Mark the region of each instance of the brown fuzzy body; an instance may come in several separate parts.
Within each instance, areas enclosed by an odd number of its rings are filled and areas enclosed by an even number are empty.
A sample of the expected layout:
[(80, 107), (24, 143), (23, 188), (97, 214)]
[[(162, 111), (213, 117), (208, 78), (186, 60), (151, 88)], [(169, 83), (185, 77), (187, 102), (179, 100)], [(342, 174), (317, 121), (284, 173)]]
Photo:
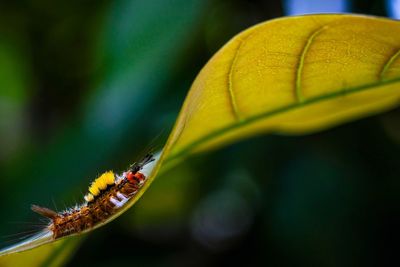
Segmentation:
[(125, 179), (120, 182), (120, 183), (110, 186), (93, 201), (77, 209), (58, 214), (52, 218), (52, 222), (48, 227), (53, 233), (54, 239), (84, 231), (93, 227), (106, 220), (118, 210), (110, 200), (112, 197), (117, 198), (117, 193), (121, 193), (125, 196), (129, 198), (136, 194), (137, 190), (143, 185), (138, 181), (129, 181)]
[(93, 182), (89, 188), (89, 193), (85, 197), (86, 203), (81, 206), (59, 213), (48, 208), (32, 205), (31, 209), (35, 212), (51, 220), (51, 222), (46, 228), (52, 232), (54, 240), (66, 236), (79, 233), (93, 228), (108, 219), (126, 204), (137, 192), (143, 185), (146, 180), (146, 176), (141, 172), (145, 165), (155, 160), (152, 154), (147, 154), (140, 162), (132, 164), (127, 171), (122, 174), (122, 176), (117, 176), (111, 171), (106, 172), (101, 175)]

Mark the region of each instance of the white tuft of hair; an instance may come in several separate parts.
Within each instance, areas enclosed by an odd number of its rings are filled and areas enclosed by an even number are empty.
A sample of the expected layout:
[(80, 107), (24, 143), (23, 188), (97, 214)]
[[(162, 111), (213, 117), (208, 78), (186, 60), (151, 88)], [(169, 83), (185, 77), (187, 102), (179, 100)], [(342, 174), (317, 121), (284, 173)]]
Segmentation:
[(146, 178), (151, 174), (154, 168), (154, 167), (158, 161), (161, 155), (162, 151), (159, 151), (159, 152), (153, 155), (154, 160), (150, 162), (143, 166), (143, 168), (139, 171), (144, 174)]

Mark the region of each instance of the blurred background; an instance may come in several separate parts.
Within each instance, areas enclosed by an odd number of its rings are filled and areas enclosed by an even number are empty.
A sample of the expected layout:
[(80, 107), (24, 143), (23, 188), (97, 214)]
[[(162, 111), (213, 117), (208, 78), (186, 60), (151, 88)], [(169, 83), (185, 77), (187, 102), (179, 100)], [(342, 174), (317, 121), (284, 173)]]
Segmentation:
[[(149, 147), (162, 148), (192, 81), (205, 63), (223, 44), (240, 31), (259, 22), (286, 15), (328, 12), (351, 12), (400, 18), (400, 1), (380, 0), (328, 0), (245, 1), (211, 0), (158, 0), (76, 1), (23, 0), (0, 2), (0, 207), (1, 214), (0, 233), (2, 247), (17, 238), (7, 235), (31, 230), (40, 219), (29, 210), (32, 203), (62, 209), (81, 201), (90, 181), (105, 170), (123, 170)], [(66, 265), (71, 266), (209, 266), (231, 265), (294, 266), (399, 266), (400, 205), (400, 109), (393, 111), (315, 134), (301, 137), (263, 136), (239, 142), (217, 151), (195, 156), (158, 177), (140, 201), (128, 212), (108, 225), (89, 234)]]

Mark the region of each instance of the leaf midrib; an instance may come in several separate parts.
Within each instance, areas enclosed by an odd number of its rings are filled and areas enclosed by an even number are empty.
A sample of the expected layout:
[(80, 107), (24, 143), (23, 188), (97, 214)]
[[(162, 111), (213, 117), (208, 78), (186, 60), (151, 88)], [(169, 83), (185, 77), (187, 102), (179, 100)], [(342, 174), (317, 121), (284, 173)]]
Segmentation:
[(330, 100), (340, 96), (358, 93), (360, 92), (377, 89), (383, 86), (393, 84), (400, 82), (400, 77), (389, 80), (381, 81), (351, 88), (345, 89), (347, 90), (336, 91), (332, 93), (315, 97), (310, 99), (305, 100), (301, 103), (296, 103), (273, 110), (269, 111), (245, 118), (241, 120), (236, 123), (217, 130), (191, 143), (181, 150), (166, 158), (165, 161), (166, 163), (182, 156), (183, 156), (189, 152), (194, 148), (214, 138), (221, 136), (229, 131), (251, 124), (263, 119), (282, 113), (291, 111), (296, 109), (302, 107)]

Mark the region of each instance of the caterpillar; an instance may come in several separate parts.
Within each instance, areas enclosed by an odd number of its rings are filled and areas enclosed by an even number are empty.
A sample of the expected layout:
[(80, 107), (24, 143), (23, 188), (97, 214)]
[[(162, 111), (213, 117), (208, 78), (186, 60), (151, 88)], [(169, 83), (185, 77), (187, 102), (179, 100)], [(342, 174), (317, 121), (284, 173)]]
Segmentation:
[(154, 162), (158, 159), (158, 155), (147, 154), (141, 161), (133, 164), (126, 171), (119, 175), (111, 171), (107, 171), (94, 180), (89, 187), (88, 192), (84, 197), (84, 202), (81, 204), (61, 212), (57, 212), (49, 208), (36, 205), (31, 206), (32, 211), (44, 216), (49, 222), (45, 229), (28, 239), (20, 243), (0, 251), (0, 255), (27, 250), (58, 239), (67, 236), (86, 232), (100, 226), (110, 219), (119, 211), (124, 208), (129, 200), (138, 193), (146, 181), (154, 166)]

